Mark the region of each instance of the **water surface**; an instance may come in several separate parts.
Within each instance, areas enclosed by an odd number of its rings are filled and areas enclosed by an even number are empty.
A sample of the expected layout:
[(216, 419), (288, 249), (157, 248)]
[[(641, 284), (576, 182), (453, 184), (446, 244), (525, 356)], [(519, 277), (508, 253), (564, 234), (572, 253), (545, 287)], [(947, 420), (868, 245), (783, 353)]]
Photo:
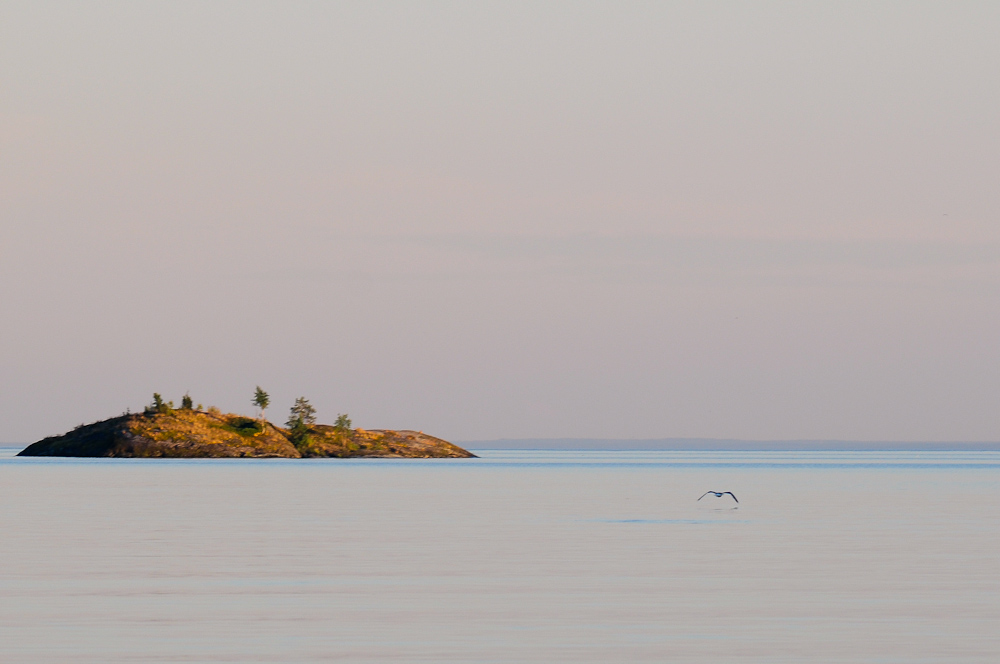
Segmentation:
[[(483, 451), (481, 460), (85, 460), (0, 457), (0, 660), (18, 662), (1000, 662), (1000, 522), (1000, 452), (495, 452)], [(739, 505), (727, 498), (695, 499), (709, 489), (736, 493)]]

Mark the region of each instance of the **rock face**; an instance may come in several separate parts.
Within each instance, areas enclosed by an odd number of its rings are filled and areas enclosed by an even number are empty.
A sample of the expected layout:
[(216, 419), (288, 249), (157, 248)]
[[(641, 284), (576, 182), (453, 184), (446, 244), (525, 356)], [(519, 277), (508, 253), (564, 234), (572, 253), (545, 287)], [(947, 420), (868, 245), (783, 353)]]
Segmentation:
[(78, 427), (67, 434), (46, 438), (27, 447), (17, 456), (176, 458), (222, 458), (231, 457), (276, 458), (329, 457), (467, 458), (476, 456), (446, 441), (414, 431), (366, 430), (341, 430), (325, 425), (311, 425), (306, 436), (293, 437), (289, 431), (261, 421), (237, 415), (181, 409), (163, 413), (129, 414)]

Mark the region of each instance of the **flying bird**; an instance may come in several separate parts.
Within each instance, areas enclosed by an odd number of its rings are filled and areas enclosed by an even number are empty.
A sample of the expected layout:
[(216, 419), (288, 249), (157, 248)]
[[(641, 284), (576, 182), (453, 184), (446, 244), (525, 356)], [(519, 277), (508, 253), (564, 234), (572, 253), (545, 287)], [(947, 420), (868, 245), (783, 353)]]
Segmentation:
[(738, 503), (739, 501), (733, 493), (729, 491), (722, 492), (712, 491), (708, 491), (700, 497), (699, 496), (698, 502), (707, 495), (712, 494), (716, 496), (714, 497), (720, 498), (724, 495), (729, 495)]

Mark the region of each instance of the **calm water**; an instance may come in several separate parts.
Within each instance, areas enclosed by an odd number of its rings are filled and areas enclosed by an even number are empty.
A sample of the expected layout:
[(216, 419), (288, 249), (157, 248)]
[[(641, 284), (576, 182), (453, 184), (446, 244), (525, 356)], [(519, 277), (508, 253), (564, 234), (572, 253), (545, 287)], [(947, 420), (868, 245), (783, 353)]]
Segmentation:
[[(907, 662), (999, 662), (1000, 647), (1000, 453), (878, 453), (484, 452), (480, 460), (211, 460), (199, 461), (0, 459), (0, 661), (6, 662)], [(711, 497), (695, 500), (707, 490), (734, 491), (741, 503)]]

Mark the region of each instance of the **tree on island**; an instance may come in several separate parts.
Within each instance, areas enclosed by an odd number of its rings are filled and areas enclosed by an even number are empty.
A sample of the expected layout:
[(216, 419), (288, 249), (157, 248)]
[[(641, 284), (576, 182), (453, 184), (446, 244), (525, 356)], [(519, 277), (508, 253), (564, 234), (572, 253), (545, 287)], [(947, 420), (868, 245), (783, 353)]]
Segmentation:
[(295, 401), (290, 410), (290, 414), (286, 425), (291, 431), (290, 441), (299, 449), (307, 445), (310, 441), (310, 437), (308, 434), (308, 427), (316, 422), (316, 409), (303, 397), (299, 397)]
[(181, 405), (181, 409), (186, 410), (192, 410), (194, 407), (193, 400), (187, 392), (182, 398)]
[(342, 432), (349, 432), (352, 428), (352, 422), (347, 414), (338, 414), (337, 418), (335, 422), (334, 427), (337, 431)]
[(290, 410), (290, 415), (287, 424), (288, 428), (294, 428), (297, 426), (305, 426), (316, 423), (316, 409), (303, 397), (298, 397), (295, 401)]
[(153, 393), (153, 403), (146, 407), (144, 411), (146, 415), (159, 414), (170, 414), (173, 410), (173, 402), (164, 402), (161, 395), (158, 393)]
[(269, 396), (259, 385), (256, 388), (253, 404), (260, 408), (260, 418), (263, 423), (265, 420), (265, 411), (271, 402)]

